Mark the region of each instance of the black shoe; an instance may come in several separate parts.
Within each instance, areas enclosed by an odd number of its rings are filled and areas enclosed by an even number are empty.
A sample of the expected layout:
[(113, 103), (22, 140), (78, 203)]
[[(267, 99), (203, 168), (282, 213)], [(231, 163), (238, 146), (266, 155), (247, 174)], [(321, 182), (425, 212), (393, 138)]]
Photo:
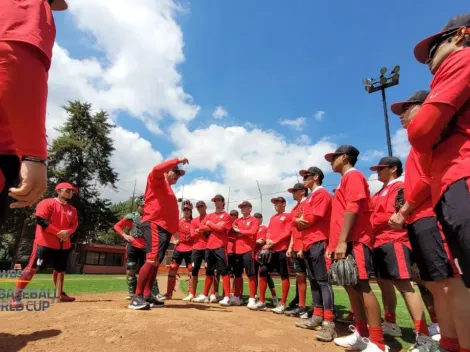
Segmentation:
[(129, 309), (140, 310), (149, 310), (150, 308), (150, 304), (144, 299), (142, 295), (136, 295), (138, 296), (134, 296), (132, 300), (130, 305), (128, 307)]
[(298, 305), (294, 306), (296, 307), (290, 307), (290, 306), (284, 311), (284, 315), (289, 316), (295, 316), (296, 313), (298, 309)]
[(311, 318), (313, 315), (313, 307), (308, 307), (307, 310), (308, 314), (308, 318)]
[(160, 308), (165, 306), (164, 302), (161, 302), (159, 301), (152, 295), (145, 298), (144, 298), (146, 302), (150, 305), (150, 308)]
[(296, 317), (304, 319), (306, 319), (308, 318), (308, 314), (307, 310), (303, 307), (298, 306), (293, 310), (289, 311), (285, 313), (287, 316)]

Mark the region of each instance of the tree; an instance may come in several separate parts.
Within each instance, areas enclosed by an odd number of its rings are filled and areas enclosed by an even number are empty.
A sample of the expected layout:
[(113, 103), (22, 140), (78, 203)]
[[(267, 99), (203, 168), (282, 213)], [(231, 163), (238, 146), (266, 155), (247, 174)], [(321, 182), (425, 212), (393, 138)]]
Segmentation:
[(60, 182), (70, 182), (79, 188), (79, 194), (72, 198), (71, 204), (77, 208), (79, 219), (79, 227), (73, 238), (73, 242), (82, 243), (90, 243), (95, 239), (100, 231), (107, 230), (117, 219), (110, 209), (111, 202), (100, 197), (99, 187), (111, 187), (115, 189), (118, 176), (111, 166), (110, 158), (114, 150), (113, 142), (110, 136), (111, 131), (114, 126), (109, 122), (108, 115), (104, 110), (93, 113), (91, 104), (74, 101), (63, 107), (67, 114), (67, 119), (63, 126), (56, 130), (61, 133), (58, 138), (54, 140), (49, 150), (49, 159), (48, 176), (49, 182), (46, 197), (53, 197), (55, 185)]

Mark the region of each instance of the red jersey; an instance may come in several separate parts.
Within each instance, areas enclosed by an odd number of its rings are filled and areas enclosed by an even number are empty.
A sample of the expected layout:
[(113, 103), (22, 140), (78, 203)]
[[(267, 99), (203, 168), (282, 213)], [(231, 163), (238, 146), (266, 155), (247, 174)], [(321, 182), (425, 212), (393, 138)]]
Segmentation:
[(314, 243), (327, 240), (329, 236), (329, 230), (331, 214), (332, 198), (328, 191), (320, 185), (312, 191), (303, 204), (304, 209), (303, 218), (312, 225), (306, 229), (301, 231), (303, 246), (303, 250), (308, 250)]
[[(461, 179), (470, 177), (470, 47), (454, 52), (447, 57), (437, 71), (431, 83), (431, 90), (426, 100), (408, 127), (409, 140), (414, 149), (421, 153), (432, 153), (430, 174), (431, 178), (432, 206), (434, 207), (451, 184)], [(444, 105), (451, 108), (455, 113), (444, 116), (435, 121), (429, 121), (427, 114), (419, 113), (429, 105), (436, 107)], [(450, 129), (450, 135), (434, 147), (438, 137), (453, 117), (456, 125)]]
[(0, 1), (0, 41), (12, 41), (28, 43), (36, 47), (43, 52), (47, 70), (49, 69), (52, 56), (52, 51), (56, 35), (56, 29), (52, 12), (49, 4), (47, 0), (24, 0), (18, 1), (12, 0)]
[(271, 250), (275, 252), (283, 251), (288, 249), (290, 241), (290, 237), (292, 225), (292, 218), (291, 214), (287, 213), (279, 213), (272, 216), (269, 223), (266, 236), (266, 240), (271, 240), (273, 243)]
[(176, 246), (175, 247), (176, 250), (180, 252), (187, 252), (192, 250), (194, 242), (193, 238), (191, 236), (191, 220), (186, 220), (182, 217), (179, 222), (178, 233), (178, 239), (180, 243)]
[[(258, 231), (256, 238), (256, 240), (258, 240), (262, 239), (266, 242), (267, 230), (268, 229), (266, 225), (260, 225)], [(255, 252), (259, 252), (262, 248), (262, 246), (258, 244), (255, 244)]]
[(390, 228), (388, 222), (392, 215), (396, 212), (395, 205), (396, 200), (399, 189), (403, 188), (404, 184), (401, 180), (396, 179), (388, 183), (385, 187), (384, 187), (374, 196), (375, 200), (375, 206), (371, 218), (374, 237), (374, 248), (379, 247), (390, 242), (397, 243), (403, 243), (411, 249), (408, 238), (407, 232), (405, 229), (397, 230)]
[[(72, 206), (68, 204), (61, 204), (56, 198), (48, 198), (38, 203), (36, 210), (36, 216), (47, 220), (50, 224), (45, 230), (39, 225), (36, 226), (35, 240), (35, 244), (49, 248), (56, 249), (61, 249), (61, 242), (57, 236), (58, 231), (67, 230), (70, 235), (75, 232), (78, 226), (78, 218), (76, 209)], [(71, 245), (70, 236), (66, 241), (62, 242), (62, 249), (70, 249)]]
[(240, 232), (237, 235), (235, 245), (235, 254), (243, 254), (252, 251), (254, 252), (256, 239), (259, 227), (259, 220), (250, 215), (251, 216), (239, 218), (233, 222), (233, 227), (237, 226)]
[(172, 159), (157, 165), (153, 168), (148, 177), (145, 193), (145, 207), (142, 222), (147, 222), (149, 221), (155, 223), (162, 228), (173, 234), (178, 231), (179, 217), (179, 212), (177, 199), (170, 184), (165, 179), (164, 174), (168, 172), (178, 165), (179, 161), (178, 159)]
[[(132, 219), (130, 219), (126, 216), (127, 217), (122, 218), (119, 222), (114, 225), (114, 230), (119, 234), (122, 236), (125, 234), (124, 229), (132, 230), (134, 223)], [(141, 249), (145, 249), (146, 247), (146, 243), (144, 238), (142, 237), (132, 237), (130, 244), (134, 247)]]
[(301, 202), (295, 205), (291, 211), (292, 222), (291, 229), (291, 234), (293, 242), (293, 247), (292, 249), (296, 252), (297, 252), (303, 249), (303, 246), (302, 233), (296, 228), (295, 223), (296, 219), (301, 217), (303, 213), (304, 204), (303, 204), (306, 200), (308, 198), (304, 198)]
[(207, 215), (201, 218), (200, 216), (199, 216), (195, 218), (191, 221), (191, 235), (193, 239), (194, 243), (193, 246), (193, 250), (204, 250), (206, 249), (207, 241), (207, 237), (210, 233), (208, 229), (207, 232), (207, 236), (203, 233), (196, 233), (196, 230), (201, 228), (202, 227), (200, 226), (205, 227), (205, 225), (203, 225), (207, 219)]
[(225, 248), (227, 247), (228, 237), (228, 232), (232, 226), (232, 220), (230, 216), (227, 212), (223, 211), (218, 213), (216, 212), (209, 214), (205, 220), (206, 226), (209, 221), (213, 223), (208, 227), (211, 228), (211, 232), (207, 241), (207, 249), (217, 249), (222, 247)]
[(231, 229), (230, 229), (228, 233), (227, 252), (227, 254), (230, 254), (235, 253), (235, 244), (237, 235), (238, 234)]
[(422, 218), (431, 217), (435, 216), (432, 206), (431, 191), (431, 179), (424, 170), (422, 166), (429, 166), (432, 162), (432, 154), (419, 154), (411, 147), (405, 166), (406, 174), (404, 182), (404, 197), (407, 202), (416, 207), (414, 211), (406, 218), (406, 223), (410, 224)]
[(353, 168), (344, 173), (338, 186), (335, 191), (332, 203), (332, 209), (330, 225), (329, 248), (330, 252), (334, 252), (338, 243), (343, 226), (346, 208), (349, 203), (357, 203), (359, 207), (355, 223), (348, 237), (348, 241), (360, 242), (372, 248), (372, 228), (370, 220), (371, 214), (371, 203), (369, 187), (367, 180), (361, 172)]

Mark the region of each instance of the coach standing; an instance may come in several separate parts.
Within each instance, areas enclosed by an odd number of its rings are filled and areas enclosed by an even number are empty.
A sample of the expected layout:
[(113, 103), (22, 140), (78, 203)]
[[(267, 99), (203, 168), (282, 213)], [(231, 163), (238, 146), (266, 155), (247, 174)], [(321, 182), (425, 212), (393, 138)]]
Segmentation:
[[(46, 190), (47, 179), (45, 162), (47, 158), (46, 130), (45, 125), (48, 88), (47, 82), (56, 32), (52, 11), (62, 11), (67, 9), (67, 3), (63, 0), (32, 0), (12, 1), (0, 1), (0, 159), (0, 223), (2, 222), (11, 197), (17, 201), (10, 206), (16, 208), (32, 205)], [(19, 174), (21, 174), (21, 184), (16, 188)]]
[(143, 309), (149, 309), (151, 304), (155, 303), (156, 298), (151, 295), (152, 286), (156, 278), (159, 264), (163, 261), (164, 257), (169, 245), (171, 236), (178, 231), (179, 217), (179, 212), (177, 199), (171, 187), (178, 181), (179, 177), (184, 176), (185, 171), (178, 168), (178, 164), (188, 164), (188, 158), (170, 159), (169, 160), (155, 166), (150, 173), (148, 177), (145, 193), (145, 205), (141, 228), (146, 244), (147, 249), (146, 262), (141, 269), (138, 278), (136, 293), (131, 303), (127, 308), (140, 310)]

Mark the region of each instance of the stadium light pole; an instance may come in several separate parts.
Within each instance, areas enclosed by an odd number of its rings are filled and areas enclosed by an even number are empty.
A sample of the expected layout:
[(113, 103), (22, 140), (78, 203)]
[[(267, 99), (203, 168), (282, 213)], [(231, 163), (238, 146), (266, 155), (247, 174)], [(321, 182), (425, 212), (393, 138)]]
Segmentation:
[(386, 133), (388, 151), (388, 155), (392, 157), (392, 149), (390, 132), (388, 115), (388, 111), (386, 99), (386, 95), (385, 91), (386, 89), (399, 84), (399, 76), (400, 66), (395, 66), (390, 74), (387, 74), (387, 69), (388, 68), (384, 67), (380, 70), (380, 74), (379, 78), (372, 78), (364, 79), (363, 82), (365, 85), (365, 90), (370, 94), (379, 91), (382, 93), (382, 98), (384, 113)]

